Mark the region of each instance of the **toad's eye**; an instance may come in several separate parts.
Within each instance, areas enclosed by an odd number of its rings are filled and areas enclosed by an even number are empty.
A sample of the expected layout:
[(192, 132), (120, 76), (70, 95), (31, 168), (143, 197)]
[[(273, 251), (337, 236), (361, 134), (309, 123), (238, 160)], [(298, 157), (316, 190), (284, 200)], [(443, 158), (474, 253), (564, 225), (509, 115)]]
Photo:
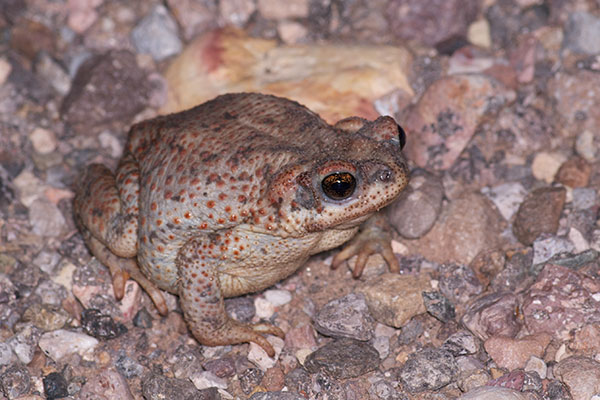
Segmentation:
[(356, 188), (356, 180), (354, 176), (347, 172), (336, 172), (325, 177), (322, 181), (322, 190), (328, 197), (334, 200), (343, 200), (351, 196), (354, 192)]
[(399, 139), (400, 149), (402, 150), (404, 147), (406, 143), (406, 136), (405, 132), (401, 126), (400, 125), (396, 125), (398, 126), (399, 135)]

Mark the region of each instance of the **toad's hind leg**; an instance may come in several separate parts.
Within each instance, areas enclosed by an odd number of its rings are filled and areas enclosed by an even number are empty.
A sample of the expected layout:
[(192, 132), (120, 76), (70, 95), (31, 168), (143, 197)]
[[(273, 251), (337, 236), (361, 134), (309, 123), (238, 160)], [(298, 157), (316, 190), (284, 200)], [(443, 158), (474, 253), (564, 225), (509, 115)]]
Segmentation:
[(246, 324), (230, 319), (225, 310), (223, 296), (218, 271), (218, 266), (200, 256), (203, 247), (200, 238), (194, 238), (185, 244), (180, 250), (176, 261), (179, 273), (179, 289), (180, 303), (192, 333), (201, 344), (210, 346), (254, 342), (260, 345), (271, 358), (275, 355), (274, 349), (262, 334), (272, 334), (283, 338), (284, 334), (281, 329), (270, 324), (263, 323), (255, 324)]
[(115, 295), (119, 300), (124, 294), (125, 282), (129, 276), (136, 280), (150, 295), (161, 313), (166, 312), (166, 307), (162, 295), (154, 285), (143, 276), (133, 258), (137, 255), (139, 187), (139, 172), (136, 161), (129, 155), (124, 157), (119, 165), (117, 178), (106, 166), (98, 164), (91, 164), (80, 178), (74, 201), (74, 209), (78, 222), (82, 226), (87, 244), (93, 254), (104, 264), (110, 268)]

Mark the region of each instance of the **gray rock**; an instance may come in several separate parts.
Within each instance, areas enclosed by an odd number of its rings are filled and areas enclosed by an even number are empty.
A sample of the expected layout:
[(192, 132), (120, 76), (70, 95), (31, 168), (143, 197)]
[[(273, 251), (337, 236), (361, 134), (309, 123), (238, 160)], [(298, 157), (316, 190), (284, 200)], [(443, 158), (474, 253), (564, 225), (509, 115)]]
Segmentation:
[(596, 54), (600, 53), (600, 42), (598, 39), (600, 36), (600, 18), (583, 11), (578, 11), (570, 14), (565, 27), (564, 45), (572, 51), (589, 54)]
[(105, 127), (120, 121), (127, 122), (148, 104), (150, 92), (150, 87), (145, 73), (137, 64), (134, 54), (125, 50), (113, 50), (103, 54), (94, 56), (88, 59), (80, 66), (72, 83), (71, 89), (64, 99), (60, 110), (63, 117), (71, 124), (77, 127), (86, 127), (85, 132), (91, 134), (99, 132)]
[(332, 377), (340, 379), (354, 378), (360, 376), (377, 368), (379, 364), (379, 353), (373, 347), (366, 343), (351, 339), (339, 339), (324, 346), (309, 355), (306, 360), (305, 365), (306, 369), (312, 373), (323, 371)]
[(479, 344), (477, 339), (470, 332), (464, 331), (459, 331), (448, 337), (443, 343), (441, 348), (450, 352), (454, 356), (466, 355), (475, 354), (479, 349)]
[(363, 294), (356, 294), (352, 293), (341, 298), (333, 300), (326, 304), (317, 314), (314, 319), (315, 329), (323, 335), (335, 337), (345, 337), (363, 341), (369, 341), (373, 336), (374, 319), (370, 314)]
[(442, 322), (447, 322), (455, 318), (456, 315), (454, 306), (451, 303), (442, 293), (435, 291), (427, 291), (422, 293), (424, 303), (428, 313), (435, 317), (437, 319)]
[(415, 239), (424, 235), (429, 231), (436, 221), (441, 211), (442, 201), (444, 190), (441, 179), (435, 175), (420, 169), (412, 172), (409, 184), (399, 199), (390, 205), (387, 210), (390, 222), (400, 235), (406, 238)]
[(218, 392), (217, 388), (211, 388), (198, 391), (190, 381), (186, 379), (168, 378), (164, 376), (155, 374), (151, 374), (142, 381), (142, 392), (145, 400), (151, 400), (173, 399), (194, 400), (218, 400), (221, 398)]
[(6, 343), (0, 343), (0, 366), (8, 365), (15, 361), (16, 358), (14, 354), (10, 345)]
[(595, 188), (584, 187), (582, 188), (574, 188), (573, 191), (573, 201), (572, 199), (573, 207), (577, 210), (585, 210), (596, 206), (598, 198)]
[(483, 188), (482, 193), (488, 197), (496, 206), (504, 218), (508, 222), (517, 211), (527, 192), (521, 183), (515, 182), (509, 182), (489, 188)]
[(36, 200), (31, 205), (29, 209), (29, 221), (32, 227), (32, 231), (37, 235), (47, 237), (52, 237), (59, 236), (66, 225), (66, 220), (58, 208), (53, 204), (47, 201), (41, 200)]
[(131, 36), (133, 43), (139, 53), (149, 53), (155, 60), (159, 61), (167, 58), (180, 52), (182, 48), (182, 43), (177, 34), (177, 24), (164, 6), (158, 4), (152, 11), (152, 12), (142, 19), (132, 31)]
[(542, 237), (535, 240), (533, 244), (534, 253), (533, 264), (540, 264), (550, 259), (554, 256), (561, 253), (567, 253), (571, 252), (575, 249), (573, 245), (569, 240), (552, 235), (548, 237)]
[(437, 390), (447, 385), (454, 380), (458, 370), (458, 366), (451, 353), (441, 349), (427, 348), (411, 354), (401, 369), (399, 376), (407, 390), (411, 392), (419, 392), (427, 390)]
[(572, 356), (560, 361), (554, 368), (554, 373), (556, 377), (566, 384), (569, 389), (574, 400), (585, 399), (591, 399), (597, 396), (600, 391), (600, 364), (592, 359), (582, 356)]
[(495, 386), (482, 386), (472, 390), (465, 394), (460, 397), (459, 400), (528, 400), (532, 398), (529, 395), (516, 390)]
[(10, 366), (0, 377), (0, 386), (3, 392), (8, 399), (15, 399), (23, 395), (28, 393), (31, 387), (31, 378), (28, 369), (23, 365), (17, 365)]

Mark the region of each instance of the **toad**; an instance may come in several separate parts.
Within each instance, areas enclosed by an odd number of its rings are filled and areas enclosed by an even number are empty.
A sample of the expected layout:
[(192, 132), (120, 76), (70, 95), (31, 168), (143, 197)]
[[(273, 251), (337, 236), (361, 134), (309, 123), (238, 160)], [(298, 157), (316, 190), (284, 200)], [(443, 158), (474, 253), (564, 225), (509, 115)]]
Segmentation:
[(398, 263), (390, 247), (390, 238), (377, 219), (369, 218), (400, 195), (410, 177), (401, 150), (405, 140), (404, 132), (391, 117), (385, 116), (370, 121), (357, 117), (346, 118), (331, 126), (304, 106), (284, 98), (253, 93), (225, 94), (186, 111), (141, 122), (131, 127), (124, 153), (115, 173), (100, 164), (89, 165), (79, 180), (74, 203), (76, 218), (91, 253), (110, 269), (116, 297), (123, 297), (125, 281), (130, 277), (137, 281), (151, 297), (162, 315), (168, 312), (159, 288), (178, 295), (185, 318), (193, 335), (202, 345), (220, 345), (254, 341), (272, 357), (275, 351), (263, 334), (284, 335), (278, 327), (267, 323), (245, 324), (232, 319), (225, 313), (224, 298), (263, 290), (293, 273), (312, 255), (339, 246), (361, 232), (333, 261), (334, 268), (357, 253), (354, 276), (360, 276), (370, 254), (380, 251), (393, 272), (398, 270)]

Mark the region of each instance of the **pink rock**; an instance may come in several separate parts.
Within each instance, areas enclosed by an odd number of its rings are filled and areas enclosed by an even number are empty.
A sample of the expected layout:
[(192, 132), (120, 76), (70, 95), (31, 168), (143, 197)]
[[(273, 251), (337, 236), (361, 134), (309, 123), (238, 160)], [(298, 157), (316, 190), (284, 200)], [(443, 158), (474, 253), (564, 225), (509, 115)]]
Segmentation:
[(317, 344), (315, 338), (315, 334), (313, 328), (309, 325), (302, 325), (302, 326), (290, 329), (286, 334), (285, 339), (285, 348), (302, 349), (309, 349), (313, 350), (317, 348)]
[(409, 136), (406, 150), (407, 156), (421, 167), (439, 170), (446, 170), (453, 164), (473, 135), (482, 118), (491, 111), (495, 110), (514, 99), (516, 94), (493, 79), (483, 75), (455, 75), (439, 79), (429, 86), (415, 107), (411, 108), (404, 126)]
[(530, 335), (519, 339), (515, 339), (505, 336), (500, 335), (489, 338), (484, 344), (485, 349), (492, 359), (501, 367), (511, 370), (519, 368), (523, 368), (531, 356), (542, 357), (547, 346), (550, 343), (551, 335), (546, 333), (541, 333), (534, 335)]
[(600, 320), (600, 302), (597, 295), (600, 290), (600, 282), (586, 275), (562, 266), (547, 263), (536, 281), (524, 295), (522, 305), (522, 311), (528, 331), (533, 333), (546, 332), (561, 340), (567, 340), (571, 338), (571, 333), (586, 324)]

